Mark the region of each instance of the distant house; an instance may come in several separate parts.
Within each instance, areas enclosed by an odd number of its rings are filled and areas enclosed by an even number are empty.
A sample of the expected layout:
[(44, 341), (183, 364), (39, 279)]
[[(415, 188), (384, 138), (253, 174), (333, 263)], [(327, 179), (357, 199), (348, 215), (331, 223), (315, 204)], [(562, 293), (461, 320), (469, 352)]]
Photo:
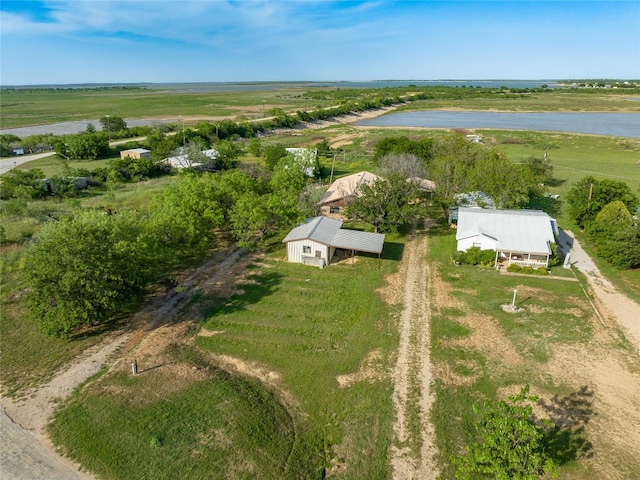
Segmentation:
[(454, 196), (455, 205), (449, 209), (449, 223), (456, 223), (458, 218), (458, 207), (473, 207), (480, 208), (495, 209), (496, 205), (493, 198), (481, 191), (472, 191), (470, 192), (461, 193)]
[[(163, 163), (173, 168), (179, 169), (188, 168), (195, 168), (200, 167), (204, 164), (200, 163), (192, 162), (187, 154), (181, 154), (175, 156), (169, 157), (163, 160)], [(216, 159), (218, 156), (217, 150), (213, 149), (208, 149), (201, 152), (207, 157), (212, 160)]]
[(318, 172), (315, 171), (319, 165), (317, 161), (318, 156), (317, 149), (309, 148), (286, 148), (286, 151), (292, 155), (297, 164), (299, 164), (302, 170), (307, 177), (314, 178)]
[(135, 148), (121, 151), (120, 154), (121, 159), (124, 159), (128, 157), (132, 159), (149, 159), (151, 156), (151, 150), (146, 149), (142, 148)]
[(483, 250), (496, 250), (496, 264), (527, 266), (535, 268), (548, 266), (548, 262), (552, 253), (551, 244), (555, 243), (555, 235), (559, 235), (556, 221), (544, 212), (535, 210), (502, 210), (460, 207), (458, 211), (458, 217), (456, 238), (458, 251), (465, 251), (473, 247), (477, 247)]
[(369, 172), (364, 171), (340, 178), (334, 181), (318, 204), (323, 215), (330, 214), (340, 214), (340, 209), (347, 205), (353, 199), (358, 195), (359, 188), (364, 184), (372, 184), (376, 181), (382, 178)]
[(292, 229), (283, 240), (287, 249), (287, 261), (322, 267), (329, 265), (337, 249), (351, 251), (353, 255), (356, 252), (381, 253), (384, 243), (384, 234), (365, 232), (353, 230), (341, 229), (343, 221), (322, 216), (306, 219), (302, 224)]

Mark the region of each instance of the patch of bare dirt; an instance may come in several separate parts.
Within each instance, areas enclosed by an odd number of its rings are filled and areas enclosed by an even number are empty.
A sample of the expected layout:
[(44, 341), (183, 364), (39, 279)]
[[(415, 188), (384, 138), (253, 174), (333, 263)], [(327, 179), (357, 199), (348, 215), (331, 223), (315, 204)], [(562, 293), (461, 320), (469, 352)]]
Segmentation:
[(363, 361), (356, 372), (349, 374), (337, 376), (337, 380), (340, 388), (346, 388), (357, 382), (367, 381), (372, 383), (378, 381), (383, 380), (388, 377), (389, 372), (385, 371), (385, 366), (388, 362), (379, 349), (376, 349), (368, 354)]
[(474, 313), (459, 318), (458, 321), (470, 329), (471, 333), (465, 337), (449, 339), (445, 341), (446, 344), (465, 349), (475, 350), (481, 352), (486, 358), (497, 360), (503, 367), (508, 368), (518, 367), (524, 364), (523, 358), (517, 351), (511, 342), (504, 334), (500, 326), (494, 318), (487, 316)]

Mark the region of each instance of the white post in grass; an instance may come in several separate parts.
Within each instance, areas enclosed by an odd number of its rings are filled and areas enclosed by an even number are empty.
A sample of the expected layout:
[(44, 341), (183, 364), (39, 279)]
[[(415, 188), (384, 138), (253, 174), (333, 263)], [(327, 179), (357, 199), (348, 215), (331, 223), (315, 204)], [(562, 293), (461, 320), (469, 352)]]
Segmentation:
[(137, 375), (138, 371), (137, 360), (134, 359), (133, 363), (131, 364), (132, 370), (133, 375)]
[(514, 289), (514, 291), (512, 303), (512, 308), (515, 308), (515, 302), (517, 293), (517, 289)]

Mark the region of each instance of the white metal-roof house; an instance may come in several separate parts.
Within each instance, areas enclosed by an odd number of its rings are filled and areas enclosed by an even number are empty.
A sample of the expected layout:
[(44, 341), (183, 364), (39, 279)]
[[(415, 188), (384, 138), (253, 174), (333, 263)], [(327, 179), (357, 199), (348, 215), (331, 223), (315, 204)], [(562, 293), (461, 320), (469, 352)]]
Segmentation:
[(521, 266), (546, 267), (552, 253), (551, 244), (555, 242), (555, 237), (558, 233), (556, 220), (552, 218), (544, 212), (535, 210), (502, 210), (459, 207), (456, 238), (458, 251), (465, 251), (473, 247), (477, 247), (483, 250), (496, 250), (496, 262), (504, 262)]
[(360, 186), (364, 184), (371, 184), (382, 178), (367, 171), (357, 173), (340, 178), (334, 181), (318, 204), (321, 208), (323, 214), (331, 213), (336, 214), (340, 214), (340, 208), (346, 205), (349, 201), (357, 196)]
[(302, 223), (291, 230), (283, 240), (287, 247), (287, 261), (297, 263), (310, 264), (322, 268), (330, 263), (336, 249), (352, 250), (353, 254), (357, 251), (380, 254), (384, 244), (384, 234), (365, 232), (353, 230), (341, 229), (343, 221), (322, 216), (307, 219)]
[[(163, 162), (173, 168), (179, 169), (197, 167), (203, 165), (200, 163), (192, 163), (187, 154), (181, 154), (175, 156), (169, 157), (163, 160)], [(218, 156), (218, 152), (214, 149), (202, 150), (202, 153), (210, 159), (215, 160)]]

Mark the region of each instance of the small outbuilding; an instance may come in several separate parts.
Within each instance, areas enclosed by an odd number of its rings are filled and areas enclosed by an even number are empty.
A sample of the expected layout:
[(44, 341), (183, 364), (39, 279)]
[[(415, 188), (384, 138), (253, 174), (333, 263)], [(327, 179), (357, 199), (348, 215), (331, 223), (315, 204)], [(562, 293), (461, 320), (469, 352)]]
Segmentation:
[(384, 243), (384, 234), (365, 232), (354, 230), (342, 229), (342, 220), (321, 216), (317, 216), (306, 220), (291, 230), (283, 240), (287, 247), (287, 261), (291, 262), (317, 266), (321, 268), (329, 265), (337, 249), (342, 249), (353, 252), (363, 252), (381, 254)]
[(129, 158), (134, 159), (149, 159), (151, 156), (151, 150), (146, 149), (142, 148), (135, 148), (121, 151), (120, 154), (121, 159)]
[(310, 178), (314, 178), (319, 172), (318, 154), (317, 149), (311, 148), (295, 148), (286, 148), (286, 150), (294, 159), (297, 164), (298, 164), (305, 175)]

